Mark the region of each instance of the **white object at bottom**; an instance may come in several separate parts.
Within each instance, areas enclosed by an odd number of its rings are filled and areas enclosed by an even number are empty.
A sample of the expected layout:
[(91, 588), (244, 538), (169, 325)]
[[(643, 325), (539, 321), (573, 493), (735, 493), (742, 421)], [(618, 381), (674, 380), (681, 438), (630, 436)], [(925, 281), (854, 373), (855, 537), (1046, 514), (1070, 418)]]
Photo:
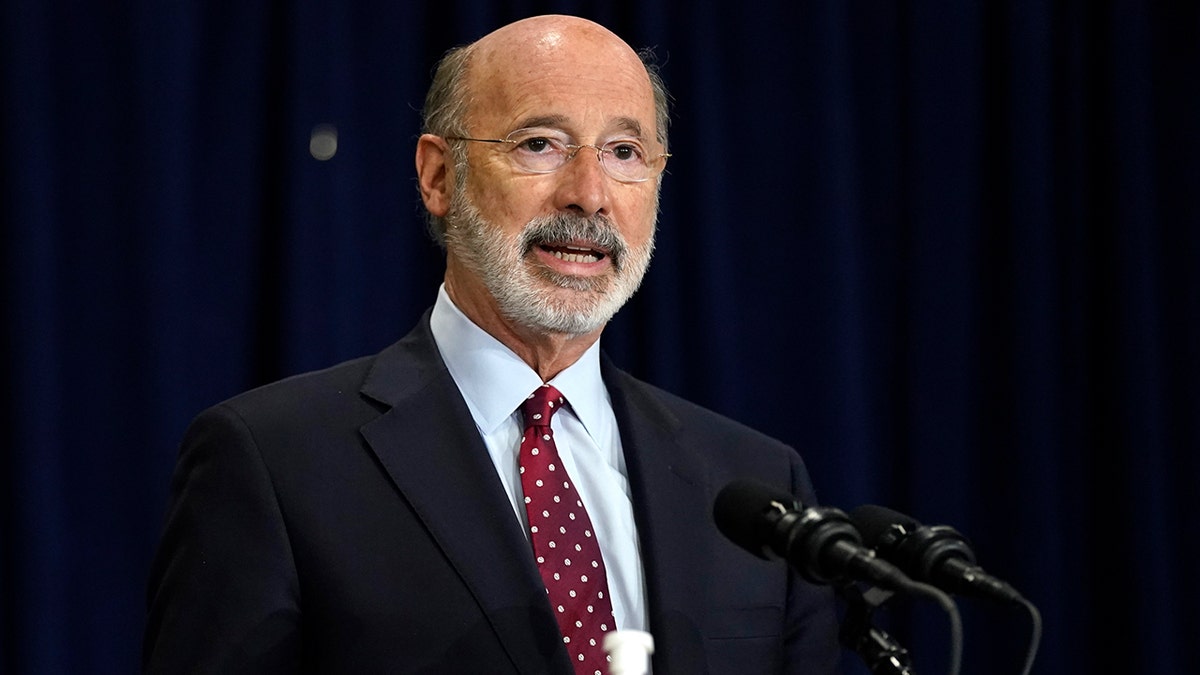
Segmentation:
[(650, 671), (650, 657), (654, 652), (654, 644), (653, 637), (647, 632), (636, 630), (620, 630), (610, 632), (605, 635), (603, 643), (603, 648), (611, 660), (609, 664), (609, 675), (648, 675)]

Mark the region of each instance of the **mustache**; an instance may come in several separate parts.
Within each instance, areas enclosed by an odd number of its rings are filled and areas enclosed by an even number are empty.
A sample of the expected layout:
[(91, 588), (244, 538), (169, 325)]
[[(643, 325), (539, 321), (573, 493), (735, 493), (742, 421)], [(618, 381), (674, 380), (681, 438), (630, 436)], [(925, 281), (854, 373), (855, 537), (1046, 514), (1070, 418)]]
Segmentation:
[(627, 252), (627, 244), (611, 220), (606, 216), (598, 214), (591, 217), (580, 216), (568, 213), (558, 213), (552, 215), (539, 217), (530, 221), (522, 231), (519, 242), (523, 255), (530, 253), (535, 246), (567, 242), (586, 242), (609, 255), (615, 268), (619, 270)]

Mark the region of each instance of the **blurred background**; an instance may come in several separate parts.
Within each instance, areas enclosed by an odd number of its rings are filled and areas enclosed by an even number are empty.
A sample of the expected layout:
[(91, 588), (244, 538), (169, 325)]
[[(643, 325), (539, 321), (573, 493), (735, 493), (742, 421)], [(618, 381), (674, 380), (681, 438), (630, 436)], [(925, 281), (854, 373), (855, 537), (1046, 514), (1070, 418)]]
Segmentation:
[[(634, 374), (786, 440), (802, 451), (825, 505), (881, 504), (967, 534), (984, 569), (1012, 583), (1043, 611), (1046, 631), (1034, 673), (1194, 673), (1200, 587), (1191, 565), (1200, 558), (1193, 496), (1200, 482), (1200, 10), (1196, 3), (1094, 2), (707, 2), (700, 0), (353, 2), (301, 0), (187, 2), (6, 0), (0, 8), (0, 216), (3, 220), (3, 394), (0, 433), (0, 670), (7, 673), (130, 673), (139, 669), (146, 573), (159, 533), (178, 441), (196, 412), (251, 386), (381, 349), (405, 334), (434, 299), (443, 258), (424, 233), (412, 161), (425, 87), (439, 54), (516, 18), (553, 11), (602, 21), (636, 47), (654, 47), (675, 102), (658, 249), (643, 289), (604, 335), (606, 351)], [(963, 599), (965, 674), (1018, 673), (1029, 621), (1018, 612)], [(905, 640), (921, 673), (945, 672), (945, 618), (900, 604), (879, 618)]]

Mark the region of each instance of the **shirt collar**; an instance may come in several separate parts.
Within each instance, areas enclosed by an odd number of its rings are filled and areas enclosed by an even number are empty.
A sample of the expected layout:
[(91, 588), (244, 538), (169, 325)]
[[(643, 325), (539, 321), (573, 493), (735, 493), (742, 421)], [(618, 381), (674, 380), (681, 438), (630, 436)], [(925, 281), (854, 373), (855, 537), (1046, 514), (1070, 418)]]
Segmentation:
[[(507, 347), (476, 325), (454, 305), (442, 284), (431, 315), (431, 330), (444, 362), (462, 394), (481, 433), (488, 435), (514, 414), (528, 395), (542, 383), (540, 376)], [(600, 372), (598, 339), (580, 358), (550, 381), (566, 397), (572, 410), (594, 439), (601, 429), (603, 408), (611, 405)]]

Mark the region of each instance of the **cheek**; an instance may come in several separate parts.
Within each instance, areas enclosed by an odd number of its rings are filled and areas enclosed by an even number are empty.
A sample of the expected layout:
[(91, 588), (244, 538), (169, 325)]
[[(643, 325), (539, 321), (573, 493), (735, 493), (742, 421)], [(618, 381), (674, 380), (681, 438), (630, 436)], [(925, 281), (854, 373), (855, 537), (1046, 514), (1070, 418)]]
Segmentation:
[(639, 195), (623, 208), (623, 212), (618, 222), (622, 223), (622, 233), (630, 245), (639, 246), (643, 245), (652, 237), (657, 216), (657, 205), (656, 192), (652, 189), (645, 195)]
[(468, 194), (475, 206), (486, 220), (505, 230), (520, 231), (532, 219), (546, 212), (546, 197), (535, 183), (513, 180), (504, 181), (479, 181), (469, 182)]

